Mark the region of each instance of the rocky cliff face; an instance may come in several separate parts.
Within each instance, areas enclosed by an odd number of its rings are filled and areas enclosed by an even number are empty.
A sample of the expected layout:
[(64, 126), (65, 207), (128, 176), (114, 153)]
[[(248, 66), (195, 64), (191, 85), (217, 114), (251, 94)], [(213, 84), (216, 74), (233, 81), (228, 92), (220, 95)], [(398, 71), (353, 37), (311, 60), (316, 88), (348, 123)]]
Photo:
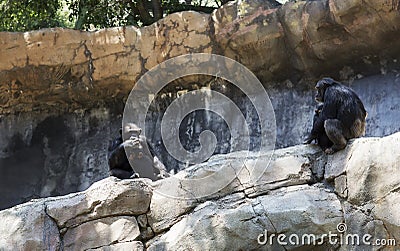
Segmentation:
[[(0, 143), (0, 208), (6, 208), (33, 198), (58, 195), (86, 189), (90, 184), (107, 176), (106, 151), (108, 140), (116, 136), (120, 124), (125, 100), (138, 79), (151, 68), (170, 58), (188, 53), (214, 53), (229, 57), (245, 65), (261, 80), (271, 99), (277, 122), (277, 148), (299, 144), (309, 129), (314, 105), (312, 88), (316, 80), (323, 76), (330, 76), (343, 81), (355, 89), (365, 103), (369, 115), (368, 119), (367, 136), (385, 136), (400, 130), (399, 62), (400, 13), (396, 1), (334, 1), (322, 0), (291, 2), (277, 8), (259, 1), (245, 1), (231, 2), (209, 15), (192, 12), (176, 13), (150, 26), (138, 29), (134, 27), (113, 28), (92, 32), (85, 32), (63, 29), (48, 29), (23, 33), (0, 33)], [(195, 79), (179, 79), (160, 94), (171, 98), (159, 99), (161, 109), (149, 113), (149, 120), (153, 123), (148, 134), (160, 157), (170, 170), (182, 169), (182, 164), (170, 157), (163, 147), (160, 134), (156, 129), (165, 108), (177, 95), (177, 91), (210, 86), (210, 78), (200, 77)], [(210, 124), (224, 129), (215, 133), (219, 143), (217, 153), (226, 153), (230, 151), (230, 140), (226, 125), (220, 118), (197, 111), (190, 119), (183, 121), (182, 127), (188, 132), (182, 140), (183, 144), (195, 150), (190, 142), (198, 140), (200, 132)], [(257, 121), (244, 98), (228, 86), (230, 96), (238, 105), (248, 121)], [(250, 124), (255, 132), (250, 139), (257, 150), (257, 127)]]
[[(400, 237), (400, 211), (396, 202), (400, 199), (399, 187), (400, 183), (399, 171), (400, 155), (397, 150), (400, 146), (400, 132), (383, 138), (363, 138), (352, 141), (346, 149), (331, 156), (324, 155), (317, 146), (303, 145), (281, 149), (272, 152), (240, 152), (214, 156), (206, 163), (193, 166), (172, 177), (152, 183), (146, 179), (119, 180), (111, 177), (98, 182), (85, 191), (64, 196), (34, 200), (0, 212), (0, 249), (10, 250), (222, 250), (311, 250), (363, 250), (398, 250)], [(199, 186), (192, 184), (199, 180), (210, 179), (214, 181)], [(288, 236), (297, 236), (301, 241), (304, 236), (311, 236), (308, 242), (296, 242), (295, 237)], [(376, 240), (385, 240), (386, 245), (376, 245)], [(358, 240), (351, 237), (356, 235), (360, 238), (359, 245), (353, 245)], [(277, 239), (277, 234), (286, 235), (285, 239)], [(227, 179), (232, 173), (235, 179)], [(222, 190), (214, 190), (221, 185)], [(350, 242), (345, 241), (350, 236)]]

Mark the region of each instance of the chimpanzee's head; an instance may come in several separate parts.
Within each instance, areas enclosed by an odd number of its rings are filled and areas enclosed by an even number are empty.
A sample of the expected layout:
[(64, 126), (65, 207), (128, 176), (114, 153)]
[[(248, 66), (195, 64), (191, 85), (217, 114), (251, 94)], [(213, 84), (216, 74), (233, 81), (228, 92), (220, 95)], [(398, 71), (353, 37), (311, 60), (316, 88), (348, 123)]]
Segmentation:
[(316, 101), (319, 102), (324, 102), (324, 100), (325, 92), (327, 88), (337, 82), (331, 78), (322, 78), (324, 79), (319, 80), (316, 85), (315, 88), (317, 91), (315, 98)]

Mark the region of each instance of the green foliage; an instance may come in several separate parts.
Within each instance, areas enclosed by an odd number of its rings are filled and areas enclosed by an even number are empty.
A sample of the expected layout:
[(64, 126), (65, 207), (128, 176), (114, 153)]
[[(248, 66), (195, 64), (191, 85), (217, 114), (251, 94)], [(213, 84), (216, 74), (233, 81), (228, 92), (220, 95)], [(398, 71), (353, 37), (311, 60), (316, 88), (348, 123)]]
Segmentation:
[(133, 25), (137, 26), (148, 25), (173, 12), (188, 10), (192, 10), (210, 13), (217, 7), (227, 2), (227, 0), (52, 0), (48, 1), (44, 0), (0, 0), (0, 31), (25, 31), (51, 27), (66, 27), (85, 30), (118, 26)]
[(69, 19), (71, 21), (75, 21), (74, 29), (88, 29), (92, 26), (98, 28), (103, 28), (107, 27), (128, 25), (135, 24), (133, 21), (133, 18), (127, 10), (127, 4), (125, 4), (121, 1), (117, 1), (113, 0), (109, 1), (105, 0), (66, 0), (67, 4), (71, 12)]
[(171, 13), (184, 10), (188, 10), (188, 8), (184, 8), (185, 4), (179, 2), (179, 0), (66, 0), (70, 10), (71, 10), (70, 21), (76, 20), (74, 28), (77, 29), (103, 28), (116, 26), (133, 25), (137, 26), (148, 25), (158, 20), (164, 16)]
[(62, 19), (57, 11), (61, 8), (61, 4), (59, 0), (45, 1), (47, 0), (0, 0), (0, 31), (24, 31), (51, 27), (64, 26)]

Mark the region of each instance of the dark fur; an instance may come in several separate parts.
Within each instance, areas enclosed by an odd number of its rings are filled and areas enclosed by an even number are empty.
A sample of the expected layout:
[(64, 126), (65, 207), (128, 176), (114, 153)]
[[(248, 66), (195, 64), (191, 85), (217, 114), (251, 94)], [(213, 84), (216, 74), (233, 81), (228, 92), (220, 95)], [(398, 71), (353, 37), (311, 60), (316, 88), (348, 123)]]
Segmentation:
[(322, 111), (315, 119), (311, 133), (304, 143), (310, 143), (324, 132), (333, 144), (333, 145), (325, 150), (325, 152), (331, 154), (337, 151), (344, 149), (349, 139), (359, 137), (365, 135), (366, 118), (367, 114), (362, 102), (355, 92), (350, 88), (343, 85), (330, 78), (324, 78), (316, 83), (316, 87), (317, 91), (316, 100), (323, 103)]
[(121, 179), (126, 179), (131, 177), (134, 173), (134, 172), (128, 161), (123, 144), (122, 133), (121, 129), (120, 132), (120, 136), (115, 139), (109, 143), (108, 152), (108, 162), (110, 171), (110, 175), (113, 176), (117, 177)]
[[(321, 129), (324, 129), (319, 132), (317, 132), (316, 141), (316, 142), (321, 148), (324, 151), (328, 148), (332, 146), (333, 144), (328, 137), (326, 133), (324, 128)], [(315, 124), (322, 111), (323, 105), (324, 104), (319, 104), (315, 110), (314, 116), (313, 119), (313, 128)]]
[[(152, 146), (145, 137), (139, 136), (140, 132), (131, 132), (131, 125), (129, 123), (123, 134), (130, 139), (125, 141), (124, 142), (122, 136), (123, 132), (121, 128), (118, 137), (109, 143), (108, 152), (107, 156), (109, 165), (110, 175), (123, 179), (139, 177), (139, 173), (147, 178), (156, 179), (156, 175), (160, 175), (160, 170), (154, 167), (154, 160), (155, 152)], [(130, 147), (133, 160), (131, 161), (136, 169), (133, 169), (126, 155), (125, 146)], [(134, 144), (136, 146), (133, 148), (132, 148)]]

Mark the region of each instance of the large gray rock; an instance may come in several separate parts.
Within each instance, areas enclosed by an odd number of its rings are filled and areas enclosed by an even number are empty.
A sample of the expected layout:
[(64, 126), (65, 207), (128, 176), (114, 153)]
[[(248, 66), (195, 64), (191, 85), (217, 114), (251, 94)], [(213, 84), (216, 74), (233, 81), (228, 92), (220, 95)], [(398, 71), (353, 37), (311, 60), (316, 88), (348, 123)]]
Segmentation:
[(252, 199), (248, 199), (238, 195), (232, 196), (216, 201), (208, 201), (195, 208), (192, 213), (185, 216), (160, 238), (149, 246), (148, 250), (186, 250), (190, 249), (199, 250), (255, 250), (259, 249), (274, 250), (282, 250), (294, 248), (299, 245), (288, 245), (283, 248), (277, 245), (276, 239), (272, 240), (275, 244), (271, 246), (269, 242), (264, 247), (261, 243), (265, 240), (264, 233), (284, 234), (288, 237), (294, 233), (301, 237), (304, 234), (314, 234), (317, 240), (324, 234), (331, 232), (337, 233), (336, 227), (343, 219), (342, 210), (340, 202), (334, 194), (322, 188), (304, 185), (278, 189), (270, 194)]
[(47, 211), (48, 215), (54, 219), (60, 228), (75, 226), (87, 221), (111, 216), (128, 215), (138, 215), (146, 213), (149, 209), (152, 194), (152, 190), (150, 185), (151, 181), (146, 179), (128, 180), (120, 180), (114, 177), (110, 177), (94, 184), (84, 192), (53, 198), (46, 201)]
[(328, 162), (325, 167), (325, 179), (334, 181), (337, 193), (348, 198), (349, 202), (357, 205), (361, 205), (371, 202), (376, 202), (384, 198), (388, 195), (397, 191), (400, 185), (400, 177), (392, 174), (400, 173), (400, 154), (398, 150), (400, 146), (400, 132), (383, 138), (362, 138), (350, 141), (346, 149), (328, 157)]
[[(150, 250), (184, 250), (191, 247), (217, 250), (224, 249), (239, 250), (243, 248), (260, 249), (254, 235), (262, 229), (266, 229), (270, 233), (284, 233), (288, 236), (294, 233), (299, 235), (314, 234), (318, 236), (331, 233), (338, 234), (337, 225), (343, 222), (347, 231), (339, 233), (348, 236), (357, 235), (361, 238), (366, 235), (372, 236), (372, 241), (379, 239), (398, 239), (400, 228), (398, 211), (396, 202), (399, 198), (398, 188), (400, 183), (396, 177), (400, 154), (397, 150), (400, 137), (400, 132), (384, 138), (363, 138), (350, 141), (346, 149), (328, 157), (313, 146), (297, 146), (276, 151), (272, 157), (265, 152), (260, 155), (260, 164), (270, 164), (258, 181), (250, 182), (251, 169), (240, 169), (245, 158), (251, 156), (241, 152), (212, 157), (208, 163), (195, 166), (178, 174), (182, 178), (203, 178), (220, 170), (224, 164), (229, 163), (237, 178), (215, 194), (209, 196), (205, 199), (222, 198), (216, 201), (200, 202), (206, 198), (195, 197), (205, 189), (196, 190), (184, 183), (174, 186), (179, 196), (183, 196), (191, 200), (160, 198), (152, 201), (149, 217), (155, 232), (167, 231), (147, 243)], [(359, 246), (342, 244), (341, 250), (377, 250), (382, 247), (368, 245), (361, 241)], [(295, 184), (318, 182), (318, 173), (324, 174), (325, 167), (325, 182), (334, 185), (327, 188), (321, 184), (312, 186)], [(325, 241), (320, 250), (338, 248)], [(218, 187), (217, 180), (213, 179), (208, 188), (212, 189)], [(284, 250), (276, 244), (264, 248), (273, 250)], [(288, 245), (283, 248), (290, 249), (297, 247)], [(213, 239), (212, 245), (206, 240)], [(246, 191), (257, 191), (252, 193)], [(342, 206), (340, 200), (344, 201)]]
[(140, 235), (139, 226), (134, 216), (119, 216), (117, 217), (109, 217), (91, 221), (83, 223), (73, 228), (69, 228), (63, 237), (63, 244), (64, 250), (86, 250), (100, 247), (109, 246), (116, 243), (124, 243), (133, 242)]
[(395, 174), (400, 173), (400, 154), (399, 150), (400, 146), (400, 133), (397, 133), (390, 136), (377, 140), (370, 140), (363, 144), (360, 142), (358, 146), (354, 146), (354, 153), (349, 158), (347, 162), (347, 181), (349, 197), (349, 201), (358, 205), (371, 201), (379, 201), (391, 193), (397, 191), (400, 186), (400, 176)]
[(93, 249), (89, 249), (87, 250), (94, 251), (140, 251), (144, 250), (144, 247), (142, 242), (138, 241), (133, 241), (131, 242), (119, 243), (111, 245)]
[(345, 227), (346, 231), (342, 234), (354, 235), (358, 235), (359, 239), (353, 239), (348, 243), (343, 243), (341, 250), (379, 250), (383, 247), (377, 246), (369, 245), (362, 240), (364, 236), (371, 235), (372, 239), (370, 241), (372, 242), (378, 239), (385, 240), (393, 237), (393, 235), (390, 235), (386, 227), (384, 222), (377, 217), (374, 217), (371, 213), (371, 209), (375, 206), (372, 204), (367, 204), (363, 206), (354, 206), (347, 202), (344, 202), (344, 211)]
[(82, 192), (59, 197), (41, 199), (32, 201), (0, 212), (0, 218), (3, 223), (0, 226), (0, 250), (83, 250), (104, 248), (104, 250), (143, 250), (141, 230), (147, 227), (147, 221), (140, 219), (143, 226), (139, 226), (136, 217), (141, 218), (148, 212), (152, 194), (151, 181), (146, 179), (126, 180), (121, 180), (111, 177), (95, 183), (87, 190)]
[(61, 237), (57, 225), (53, 219), (46, 214), (46, 206), (43, 200), (38, 201), (34, 201), (17, 206), (6, 210), (0, 211), (0, 250), (58, 250), (61, 246)]
[[(400, 188), (400, 177), (396, 174), (400, 172), (400, 153), (398, 150), (400, 146), (400, 132), (383, 138), (363, 138), (354, 140), (343, 150), (329, 157), (326, 167), (325, 178), (334, 182), (335, 186), (335, 192), (342, 197), (347, 199), (344, 208), (345, 222), (347, 225), (347, 234), (357, 234), (361, 237), (368, 234), (373, 237), (372, 241), (379, 239), (393, 239), (398, 240), (400, 237), (400, 212), (397, 203), (400, 199), (399, 186)], [(379, 246), (375, 247), (361, 243), (358, 249), (350, 245), (346, 246), (344, 250), (379, 250)]]
[(258, 153), (250, 152), (237, 152), (225, 155), (217, 155), (212, 157), (208, 162), (194, 166), (183, 171), (172, 177), (158, 181), (154, 185), (154, 190), (152, 200), (150, 205), (149, 222), (155, 232), (160, 232), (168, 228), (177, 221), (179, 217), (203, 201), (210, 199), (222, 197), (237, 192), (243, 192), (249, 197), (254, 197), (279, 188), (310, 183), (314, 181), (312, 174), (312, 169), (324, 168), (322, 159), (317, 158), (323, 154), (317, 147), (311, 146), (297, 146), (289, 148), (276, 150), (272, 152), (262, 152)]

